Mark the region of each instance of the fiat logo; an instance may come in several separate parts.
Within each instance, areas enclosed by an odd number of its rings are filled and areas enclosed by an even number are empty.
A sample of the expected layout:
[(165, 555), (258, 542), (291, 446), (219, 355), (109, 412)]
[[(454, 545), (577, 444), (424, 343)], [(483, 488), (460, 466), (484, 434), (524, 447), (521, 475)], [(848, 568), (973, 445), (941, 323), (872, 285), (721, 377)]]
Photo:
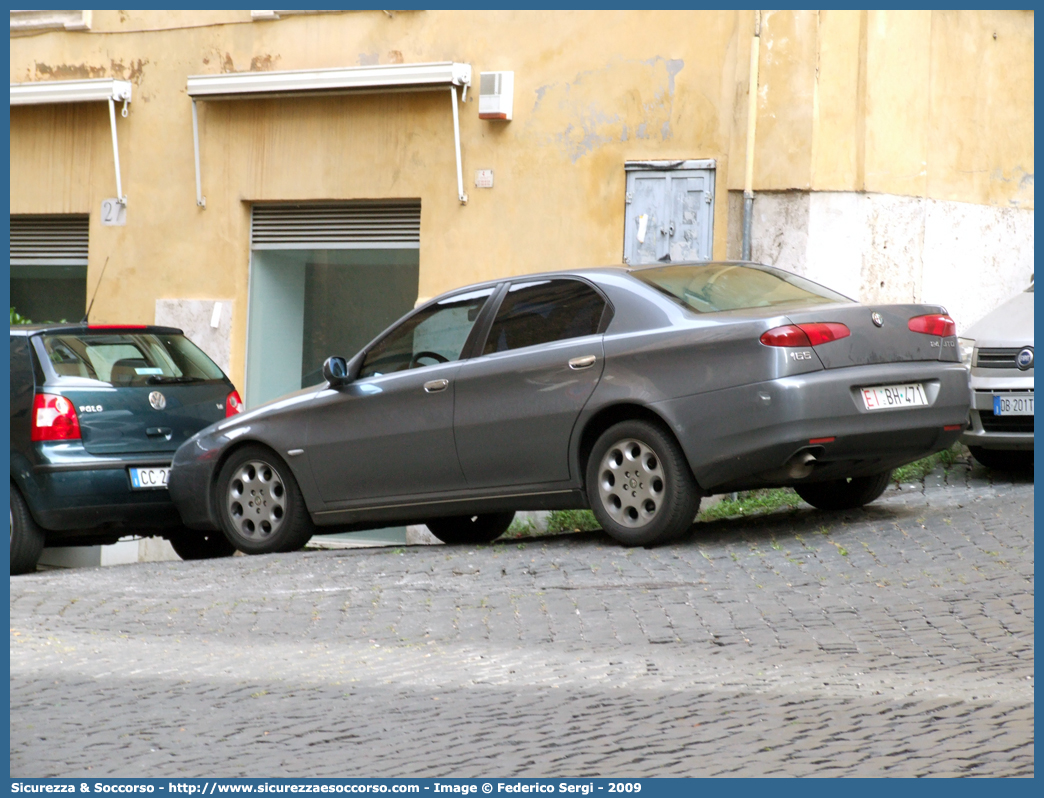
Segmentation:
[(163, 394), (158, 391), (154, 391), (149, 394), (149, 402), (152, 407), (157, 410), (161, 410), (165, 408), (166, 404), (166, 400)]
[(1034, 356), (1033, 349), (1028, 347), (1021, 350), (1018, 354), (1016, 360), (1017, 367), (1021, 370), (1027, 370), (1033, 366)]
[(879, 328), (883, 326), (883, 318), (877, 311), (871, 313), (871, 318), (875, 326), (879, 327)]

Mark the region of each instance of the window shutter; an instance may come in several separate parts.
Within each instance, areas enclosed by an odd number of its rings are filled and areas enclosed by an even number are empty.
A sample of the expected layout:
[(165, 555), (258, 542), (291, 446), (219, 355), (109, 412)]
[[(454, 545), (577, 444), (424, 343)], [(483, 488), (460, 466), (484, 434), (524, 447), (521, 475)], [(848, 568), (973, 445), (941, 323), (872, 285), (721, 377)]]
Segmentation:
[(63, 214), (59, 215), (10, 215), (10, 265), (37, 265), (88, 266), (88, 214)]
[(292, 204), (254, 204), (252, 212), (251, 243), (252, 249), (419, 249), (420, 229), (420, 200)]

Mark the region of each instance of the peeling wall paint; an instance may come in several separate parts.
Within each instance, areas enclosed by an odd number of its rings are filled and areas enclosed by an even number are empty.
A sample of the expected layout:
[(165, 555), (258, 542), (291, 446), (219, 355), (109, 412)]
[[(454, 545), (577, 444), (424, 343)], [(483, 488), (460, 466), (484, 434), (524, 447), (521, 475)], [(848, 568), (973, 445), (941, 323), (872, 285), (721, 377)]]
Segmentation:
[(552, 115), (572, 120), (560, 131), (542, 136), (544, 141), (554, 146), (575, 164), (586, 155), (609, 142), (657, 139), (664, 142), (672, 138), (671, 122), (676, 75), (685, 67), (682, 59), (669, 59), (658, 56), (643, 60), (614, 59), (601, 68), (578, 73), (571, 81), (540, 86), (535, 89), (532, 110), (526, 125), (528, 131), (546, 127), (547, 118)]

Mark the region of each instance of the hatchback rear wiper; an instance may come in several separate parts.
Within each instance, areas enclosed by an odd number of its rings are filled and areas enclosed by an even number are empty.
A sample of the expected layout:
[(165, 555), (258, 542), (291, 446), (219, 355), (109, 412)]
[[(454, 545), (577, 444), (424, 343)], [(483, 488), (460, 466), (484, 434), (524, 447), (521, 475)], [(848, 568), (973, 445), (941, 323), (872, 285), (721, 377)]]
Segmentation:
[(177, 377), (173, 376), (153, 375), (147, 379), (147, 384), (161, 384), (203, 382), (202, 378), (190, 376), (183, 376)]

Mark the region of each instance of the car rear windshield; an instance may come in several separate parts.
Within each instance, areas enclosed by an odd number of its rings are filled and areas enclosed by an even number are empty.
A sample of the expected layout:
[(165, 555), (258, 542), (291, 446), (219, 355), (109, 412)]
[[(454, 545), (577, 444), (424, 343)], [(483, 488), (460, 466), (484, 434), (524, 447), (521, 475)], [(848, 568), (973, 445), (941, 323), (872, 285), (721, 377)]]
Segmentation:
[(42, 335), (42, 342), (51, 365), (57, 375), (97, 380), (117, 387), (175, 383), (189, 383), (224, 379), (224, 373), (202, 351), (181, 334), (113, 332), (109, 333), (59, 333)]
[(715, 263), (697, 265), (674, 265), (636, 270), (633, 275), (691, 310), (704, 313), (798, 304), (816, 304), (847, 303), (853, 300), (796, 275), (773, 267)]

